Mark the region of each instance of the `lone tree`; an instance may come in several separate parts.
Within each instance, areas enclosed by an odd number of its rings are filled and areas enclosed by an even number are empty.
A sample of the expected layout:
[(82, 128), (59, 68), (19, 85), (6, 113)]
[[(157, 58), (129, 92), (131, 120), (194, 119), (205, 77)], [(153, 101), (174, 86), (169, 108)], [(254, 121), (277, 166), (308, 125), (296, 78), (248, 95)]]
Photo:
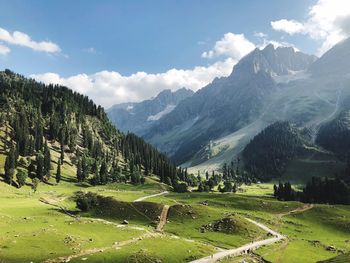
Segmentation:
[(61, 179), (61, 163), (59, 158), (58, 161), (56, 175), (56, 183), (59, 183)]

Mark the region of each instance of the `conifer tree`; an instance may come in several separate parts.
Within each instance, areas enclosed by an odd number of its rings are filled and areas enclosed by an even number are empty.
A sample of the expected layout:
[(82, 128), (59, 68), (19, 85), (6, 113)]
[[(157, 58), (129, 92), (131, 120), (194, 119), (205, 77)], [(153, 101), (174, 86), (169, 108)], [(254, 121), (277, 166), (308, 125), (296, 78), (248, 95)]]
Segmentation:
[(36, 177), (41, 181), (43, 181), (44, 175), (44, 159), (41, 153), (39, 152), (36, 157)]
[(5, 181), (9, 184), (11, 185), (12, 183), (14, 172), (15, 167), (16, 163), (15, 156), (15, 150), (13, 145), (12, 145), (9, 152), (7, 158), (6, 156), (4, 171), (5, 169)]
[(60, 181), (61, 179), (61, 164), (60, 159), (58, 159), (57, 164), (56, 178), (55, 178), (56, 180), (57, 185)]
[(51, 161), (50, 151), (48, 146), (47, 141), (45, 141), (44, 148), (44, 175), (48, 177), (49, 179), (50, 175)]
[(77, 180), (78, 182), (82, 182), (83, 181), (82, 178), (83, 178), (82, 173), (83, 175), (82, 168), (82, 164), (80, 159), (79, 158), (77, 165), (77, 170), (76, 174)]
[(61, 142), (60, 153), (60, 158), (62, 165), (64, 162), (64, 146)]

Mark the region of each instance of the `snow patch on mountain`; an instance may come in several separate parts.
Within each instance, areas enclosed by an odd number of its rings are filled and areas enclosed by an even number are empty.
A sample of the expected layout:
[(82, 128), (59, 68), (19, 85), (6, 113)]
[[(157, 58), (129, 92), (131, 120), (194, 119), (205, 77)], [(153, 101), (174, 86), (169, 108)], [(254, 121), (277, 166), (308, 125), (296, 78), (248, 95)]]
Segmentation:
[(309, 77), (312, 75), (305, 70), (296, 71), (288, 70), (288, 73), (290, 73), (286, 75), (282, 75), (272, 74), (272, 77), (277, 84), (282, 83), (286, 84), (292, 81), (293, 81), (310, 78)]
[(176, 106), (177, 105), (170, 104), (166, 106), (165, 109), (158, 113), (154, 115), (149, 116), (147, 119), (147, 121), (154, 121), (158, 120), (162, 117), (171, 112)]

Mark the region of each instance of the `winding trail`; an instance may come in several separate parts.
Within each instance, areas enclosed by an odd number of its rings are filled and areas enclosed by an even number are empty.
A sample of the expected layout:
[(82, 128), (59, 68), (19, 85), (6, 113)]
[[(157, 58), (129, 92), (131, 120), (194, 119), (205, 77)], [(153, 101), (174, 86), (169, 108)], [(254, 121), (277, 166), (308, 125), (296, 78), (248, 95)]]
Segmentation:
[[(274, 237), (263, 240), (252, 242), (244, 245), (235, 249), (225, 250), (203, 258), (196, 260), (190, 262), (193, 263), (212, 263), (224, 258), (237, 256), (248, 253), (253, 250), (265, 245), (269, 245), (277, 242), (284, 239), (287, 239), (287, 237), (271, 229), (265, 225), (248, 218), (245, 218), (246, 220), (262, 229)], [(297, 208), (288, 212), (279, 214), (278, 217), (280, 218), (287, 215), (304, 212), (308, 210), (313, 208), (315, 206), (307, 204), (302, 207)]]
[(164, 195), (170, 193), (167, 191), (166, 191), (159, 193), (155, 194), (142, 197), (141, 197), (137, 199), (133, 201), (135, 202), (140, 202), (146, 200), (146, 199), (158, 196)]
[(301, 213), (311, 209), (314, 207), (314, 204), (305, 204), (301, 207), (299, 207), (293, 210), (283, 213), (277, 214), (278, 218), (281, 218), (288, 215), (299, 213)]

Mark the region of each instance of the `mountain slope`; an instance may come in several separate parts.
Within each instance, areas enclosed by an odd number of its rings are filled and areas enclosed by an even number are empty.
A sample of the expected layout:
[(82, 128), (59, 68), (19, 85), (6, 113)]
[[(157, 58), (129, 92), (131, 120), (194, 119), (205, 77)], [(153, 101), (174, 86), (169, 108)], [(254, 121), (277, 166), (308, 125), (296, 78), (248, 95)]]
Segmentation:
[[(21, 186), (17, 174), (24, 170), (22, 177), (26, 176), (47, 182), (56, 174), (56, 183), (62, 178), (57, 178), (58, 166), (68, 163), (76, 173), (78, 179), (74, 182), (97, 184), (105, 184), (111, 182), (122, 181), (137, 184), (141, 183), (144, 175), (155, 174), (159, 176), (163, 182), (175, 182), (176, 168), (165, 156), (136, 136), (132, 134), (125, 135), (116, 129), (109, 121), (102, 107), (98, 106), (86, 97), (62, 86), (45, 85), (23, 77), (10, 71), (0, 72), (0, 105), (1, 111), (0, 118), (1, 138), (4, 142), (4, 148), (1, 152), (1, 156), (7, 155), (4, 167), (4, 178), (7, 183)], [(57, 167), (57, 172), (52, 170), (53, 162)], [(49, 156), (60, 152), (60, 157)]]
[(153, 123), (172, 111), (181, 101), (193, 95), (193, 91), (188, 89), (183, 88), (173, 92), (170, 90), (165, 90), (160, 93), (154, 98), (137, 103), (128, 103), (118, 104), (113, 106), (107, 110), (107, 114), (113, 124), (115, 124), (120, 130), (125, 132), (129, 131), (139, 135), (143, 135), (152, 125)]
[(350, 110), (343, 110), (337, 117), (331, 121), (323, 125), (320, 129), (318, 133), (316, 142), (320, 145), (326, 149), (337, 153), (340, 157), (344, 158), (348, 158), (347, 154), (348, 155), (350, 147)]
[(276, 122), (266, 128), (260, 133), (252, 139), (252, 140), (245, 148), (242, 154), (244, 159), (245, 165), (249, 173), (262, 180), (266, 180), (281, 176), (285, 170), (288, 162), (300, 153), (302, 149), (304, 140), (299, 129), (294, 125), (288, 122)]
[(202, 154), (209, 145), (211, 140), (219, 139), (234, 133), (260, 119), (270, 107), (270, 99), (272, 95), (279, 91), (278, 79), (301, 70), (305, 70), (311, 63), (315, 61), (315, 57), (296, 52), (291, 48), (275, 48), (271, 44), (262, 50), (256, 49), (246, 56), (235, 66), (231, 75), (225, 78), (215, 79), (212, 83), (198, 91), (191, 97), (183, 101), (170, 113), (156, 123), (144, 137), (155, 146), (167, 153), (178, 163), (190, 162), (185, 165), (192, 166), (212, 158), (211, 153)]

